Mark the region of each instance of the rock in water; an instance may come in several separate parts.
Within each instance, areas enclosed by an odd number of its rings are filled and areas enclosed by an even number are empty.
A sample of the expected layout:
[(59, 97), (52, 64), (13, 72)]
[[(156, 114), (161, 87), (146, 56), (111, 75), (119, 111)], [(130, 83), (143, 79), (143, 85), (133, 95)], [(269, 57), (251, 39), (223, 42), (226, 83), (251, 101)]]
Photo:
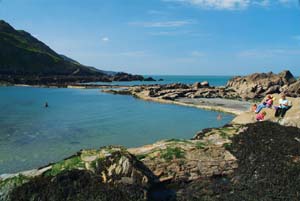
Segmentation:
[(151, 77), (147, 77), (149, 78), (145, 78), (144, 81), (157, 81)]

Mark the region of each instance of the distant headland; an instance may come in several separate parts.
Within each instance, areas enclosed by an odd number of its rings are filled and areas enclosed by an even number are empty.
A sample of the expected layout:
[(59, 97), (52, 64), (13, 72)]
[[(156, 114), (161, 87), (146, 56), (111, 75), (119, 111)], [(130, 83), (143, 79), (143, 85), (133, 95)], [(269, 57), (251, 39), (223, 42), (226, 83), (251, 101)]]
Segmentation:
[(92, 67), (84, 65), (66, 56), (57, 53), (45, 44), (34, 37), (28, 32), (21, 30), (16, 30), (6, 22), (0, 19), (0, 45), (1, 49), (0, 54), (0, 84), (17, 84), (40, 85), (48, 85), (65, 86), (68, 84), (76, 83), (95, 82), (129, 81), (155, 81), (151, 78), (145, 78), (140, 75), (134, 75), (122, 72), (105, 71)]

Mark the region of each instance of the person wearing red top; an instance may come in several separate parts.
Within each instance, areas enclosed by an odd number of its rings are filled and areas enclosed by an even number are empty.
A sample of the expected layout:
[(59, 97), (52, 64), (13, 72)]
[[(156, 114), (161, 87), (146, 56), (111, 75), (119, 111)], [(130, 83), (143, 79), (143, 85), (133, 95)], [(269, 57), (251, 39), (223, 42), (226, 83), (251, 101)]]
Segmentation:
[(259, 121), (263, 121), (266, 115), (266, 113), (264, 110), (263, 112), (256, 115), (256, 120)]

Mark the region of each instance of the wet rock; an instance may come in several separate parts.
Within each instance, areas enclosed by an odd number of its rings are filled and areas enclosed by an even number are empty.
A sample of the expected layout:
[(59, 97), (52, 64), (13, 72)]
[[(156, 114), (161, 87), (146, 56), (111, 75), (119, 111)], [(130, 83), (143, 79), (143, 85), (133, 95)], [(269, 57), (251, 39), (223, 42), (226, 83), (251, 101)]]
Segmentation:
[(157, 81), (151, 77), (148, 77), (143, 80), (145, 81)]
[(209, 87), (209, 82), (207, 81), (203, 81), (202, 83), (201, 81), (201, 86), (204, 87)]
[(91, 200), (104, 201), (127, 200), (129, 201), (134, 200), (138, 200), (142, 201), (147, 199), (145, 195), (145, 190), (141, 186), (137, 185), (129, 185), (125, 184), (109, 185), (103, 183), (96, 175), (89, 171), (79, 170), (70, 170), (72, 171), (63, 172), (59, 174), (54, 177), (38, 177), (33, 179), (27, 183), (14, 189), (11, 196), (11, 200), (15, 201), (32, 200), (46, 201), (51, 200), (89, 201)]
[[(296, 161), (294, 163), (294, 158), (300, 155), (299, 143), (294, 138), (300, 135), (300, 131), (298, 128), (281, 126), (275, 123), (267, 122), (259, 122), (261, 123), (250, 124), (246, 125), (248, 129), (238, 135), (234, 136), (232, 144), (229, 149), (233, 155), (237, 157), (239, 162), (238, 167), (232, 176), (232, 178), (229, 184), (229, 190), (221, 193), (220, 200), (277, 200), (299, 200), (299, 193), (300, 185), (298, 181), (300, 177), (300, 164)], [(234, 190), (232, 193), (230, 189)]]
[(129, 153), (124, 149), (120, 147), (105, 147), (98, 150), (83, 150), (72, 156), (64, 160), (44, 168), (37, 174), (36, 170), (31, 174), (24, 172), (5, 179), (0, 182), (0, 201), (36, 200), (66, 200), (90, 200), (112, 200), (147, 200), (146, 191), (154, 183), (158, 181), (155, 175), (142, 163), (136, 159), (136, 157)]

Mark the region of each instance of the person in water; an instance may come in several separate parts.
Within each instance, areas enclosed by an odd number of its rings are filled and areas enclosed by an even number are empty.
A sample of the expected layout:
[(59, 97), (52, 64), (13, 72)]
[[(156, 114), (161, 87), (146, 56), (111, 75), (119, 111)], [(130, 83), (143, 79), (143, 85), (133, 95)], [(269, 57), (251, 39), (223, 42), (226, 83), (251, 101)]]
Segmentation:
[(262, 102), (262, 103), (258, 105), (255, 111), (255, 113), (259, 113), (263, 108), (271, 108), (273, 104), (273, 97), (270, 95), (269, 94), (266, 98), (266, 100)]
[(263, 121), (266, 115), (266, 112), (264, 111), (256, 115), (256, 120), (259, 121)]
[(217, 119), (218, 121), (222, 120), (222, 115), (220, 114), (218, 114)]
[(275, 117), (284, 117), (288, 109), (289, 110), (292, 106), (291, 102), (290, 102), (286, 99), (286, 95), (284, 94), (282, 94), (281, 97), (281, 99), (279, 99), (279, 106), (276, 106), (274, 107), (276, 111), (275, 113)]
[(48, 108), (49, 104), (48, 106), (48, 102), (45, 102), (44, 107), (47, 108)]

